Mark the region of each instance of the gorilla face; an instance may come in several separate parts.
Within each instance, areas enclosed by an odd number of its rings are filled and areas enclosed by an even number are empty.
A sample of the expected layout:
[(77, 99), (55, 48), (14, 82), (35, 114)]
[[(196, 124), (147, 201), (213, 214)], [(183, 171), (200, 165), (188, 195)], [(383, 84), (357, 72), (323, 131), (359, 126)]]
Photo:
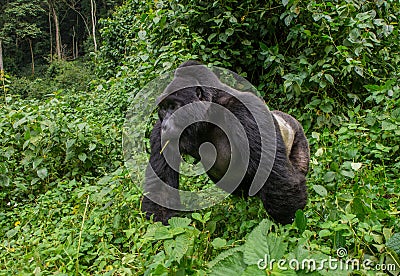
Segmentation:
[[(178, 139), (180, 135), (179, 134), (183, 132), (183, 126), (180, 125), (180, 119), (173, 115), (178, 109), (188, 104), (195, 102), (203, 101), (204, 99), (203, 95), (205, 93), (202, 88), (198, 87), (188, 87), (190, 88), (185, 88), (178, 91), (169, 95), (163, 99), (161, 101), (158, 105), (159, 108), (158, 113), (159, 118), (161, 122), (161, 133), (163, 137), (169, 140)], [(194, 125), (188, 128), (182, 136), (187, 136), (191, 129), (196, 127), (194, 123)], [(200, 112), (205, 113), (205, 111), (199, 111), (198, 108), (195, 112), (194, 109), (192, 112), (197, 114)]]
[(179, 137), (179, 128), (177, 125), (177, 120), (174, 120), (173, 116), (172, 116), (174, 112), (184, 105), (178, 96), (171, 95), (160, 103), (159, 108), (158, 115), (161, 121), (161, 131), (163, 136), (168, 139), (175, 139)]

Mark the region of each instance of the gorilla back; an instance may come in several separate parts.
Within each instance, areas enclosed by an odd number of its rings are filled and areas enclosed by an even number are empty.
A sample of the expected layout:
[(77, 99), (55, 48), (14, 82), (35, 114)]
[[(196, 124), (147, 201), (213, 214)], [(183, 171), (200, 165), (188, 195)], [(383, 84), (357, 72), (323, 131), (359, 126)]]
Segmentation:
[[(252, 184), (258, 171), (270, 166), (267, 178), (263, 180), (256, 194), (261, 199), (266, 210), (273, 219), (282, 224), (292, 223), (296, 210), (304, 208), (307, 199), (306, 178), (310, 158), (308, 143), (302, 127), (298, 121), (289, 115), (279, 111), (272, 111), (270, 117), (266, 104), (252, 93), (220, 89), (218, 78), (207, 68), (194, 61), (187, 61), (177, 69), (195, 66), (200, 68), (191, 76), (176, 73), (174, 79), (157, 101), (159, 118), (154, 126), (150, 137), (151, 153), (150, 160), (146, 173), (144, 188), (146, 193), (142, 203), (142, 209), (148, 217), (154, 214), (154, 220), (167, 224), (169, 218), (175, 215), (180, 208), (179, 185), (179, 166), (181, 158), (180, 153), (189, 154), (202, 163), (209, 177), (222, 188), (233, 194), (247, 196), (252, 193)], [(270, 160), (265, 161), (262, 156), (264, 136), (273, 137), (274, 155), (269, 156)], [(186, 126), (179, 114), (183, 112), (185, 117), (192, 117), (196, 119), (195, 123)], [(215, 154), (202, 154), (201, 147), (212, 144)], [(245, 168), (242, 175), (235, 169), (230, 172), (230, 163), (235, 168)], [(221, 184), (222, 179), (226, 183), (238, 183), (237, 187)], [(177, 143), (179, 151), (172, 150), (170, 144)], [(168, 207), (163, 206), (155, 202), (168, 202)], [(188, 83), (188, 78), (194, 78), (197, 84), (193, 85), (193, 79)], [(222, 113), (215, 106), (222, 108), (227, 111)], [(210, 85), (202, 85), (205, 78)], [(259, 126), (265, 124), (264, 128)]]

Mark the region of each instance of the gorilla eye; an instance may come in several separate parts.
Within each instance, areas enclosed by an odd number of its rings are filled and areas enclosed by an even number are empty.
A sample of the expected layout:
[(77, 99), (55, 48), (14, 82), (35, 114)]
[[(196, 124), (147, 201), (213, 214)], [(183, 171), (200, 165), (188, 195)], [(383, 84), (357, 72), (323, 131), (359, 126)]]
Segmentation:
[(180, 106), (180, 104), (176, 102), (171, 101), (171, 102), (166, 103), (165, 107), (164, 108), (169, 111), (171, 112), (172, 110), (172, 112), (177, 110)]

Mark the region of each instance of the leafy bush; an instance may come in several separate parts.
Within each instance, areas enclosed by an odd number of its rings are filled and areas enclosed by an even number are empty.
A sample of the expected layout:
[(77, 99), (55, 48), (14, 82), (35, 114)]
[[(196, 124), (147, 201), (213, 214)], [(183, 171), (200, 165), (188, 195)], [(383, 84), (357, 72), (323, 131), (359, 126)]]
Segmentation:
[(37, 77), (33, 79), (25, 77), (15, 77), (11, 79), (10, 89), (10, 93), (14, 95), (19, 95), (23, 98), (41, 98), (45, 96), (50, 96), (54, 94), (60, 93), (65, 90), (71, 91), (79, 93), (88, 89), (88, 85), (94, 78), (92, 64), (78, 61), (69, 62), (65, 61), (55, 61), (50, 64), (42, 75), (42, 77)]
[[(149, 1), (144, 5), (142, 1), (130, 0), (117, 10), (112, 19), (102, 20), (103, 47), (99, 57), (99, 69), (104, 75), (113, 76), (125, 71), (137, 78), (151, 78), (160, 70), (167, 70), (186, 59), (196, 59), (216, 65), (221, 65), (244, 75), (263, 92), (271, 106), (281, 107), (303, 107), (310, 102), (318, 103), (314, 108), (324, 114), (332, 114), (337, 105), (345, 103), (362, 103), (368, 95), (368, 90), (364, 89), (364, 85), (381, 85), (388, 79), (397, 79), (399, 64), (399, 45), (397, 39), (399, 32), (397, 21), (400, 15), (400, 4), (395, 1), (370, 1), (312, 2), (283, 1), (284, 7), (278, 1), (230, 0), (221, 5), (214, 2), (184, 1), (179, 3), (171, 1)], [(327, 116), (316, 116), (320, 120)]]
[(121, 139), (117, 125), (121, 125), (123, 118), (124, 94), (112, 95), (96, 91), (91, 94), (81, 95), (72, 93), (64, 97), (54, 97), (44, 101), (35, 99), (27, 101), (9, 98), (10, 102), (3, 105), (1, 109), (0, 124), (0, 139), (2, 146), (0, 153), (0, 171), (1, 179), (0, 184), (1, 190), (0, 194), (1, 206), (23, 200), (32, 200), (40, 193), (45, 192), (51, 188), (57, 186), (58, 180), (69, 179), (88, 180), (99, 176), (110, 170), (114, 170), (121, 165), (121, 151), (120, 147)]

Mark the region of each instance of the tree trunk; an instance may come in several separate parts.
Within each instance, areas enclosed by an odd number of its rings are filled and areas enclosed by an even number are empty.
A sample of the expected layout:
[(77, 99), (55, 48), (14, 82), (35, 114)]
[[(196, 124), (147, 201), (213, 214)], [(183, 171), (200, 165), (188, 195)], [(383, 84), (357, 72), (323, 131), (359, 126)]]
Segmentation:
[(32, 44), (32, 40), (30, 39), (28, 39), (29, 44), (30, 48), (31, 55), (32, 69), (32, 77), (35, 73), (35, 69), (34, 56)]
[(96, 5), (95, 0), (91, 0), (91, 10), (92, 28), (92, 33), (94, 45), (94, 51), (97, 52), (96, 32)]
[[(65, 3), (80, 16), (84, 24), (87, 31), (88, 35), (91, 33), (90, 29), (88, 25), (88, 20), (86, 20), (86, 19), (82, 14), (75, 6), (76, 5), (71, 5), (70, 3), (66, 2)], [(78, 23), (78, 18), (77, 21)]]
[(4, 102), (7, 103), (6, 97), (6, 93), (5, 80), (4, 71), (3, 62), (2, 45), (2, 41), (0, 38), (0, 83), (0, 89), (1, 87), (4, 93)]
[(52, 32), (51, 15), (51, 10), (49, 10), (49, 15), (48, 13), (49, 19), (48, 17), (49, 22), (49, 26), (50, 40), (50, 62), (54, 61), (53, 60), (53, 45)]
[(58, 17), (53, 2), (49, 0), (48, 2), (52, 13), (55, 27), (55, 32), (56, 50), (58, 60), (61, 60), (62, 58), (61, 43), (61, 39), (60, 34)]
[(72, 26), (73, 30), (72, 41), (72, 50), (73, 60), (77, 59), (76, 58), (75, 47), (75, 37), (76, 33), (75, 32), (75, 26)]
[(76, 58), (78, 58), (79, 54), (78, 38), (77, 38), (75, 42), (74, 48), (75, 47)]
[(4, 72), (3, 60), (2, 47), (2, 41), (0, 38), (0, 75), (3, 76)]

